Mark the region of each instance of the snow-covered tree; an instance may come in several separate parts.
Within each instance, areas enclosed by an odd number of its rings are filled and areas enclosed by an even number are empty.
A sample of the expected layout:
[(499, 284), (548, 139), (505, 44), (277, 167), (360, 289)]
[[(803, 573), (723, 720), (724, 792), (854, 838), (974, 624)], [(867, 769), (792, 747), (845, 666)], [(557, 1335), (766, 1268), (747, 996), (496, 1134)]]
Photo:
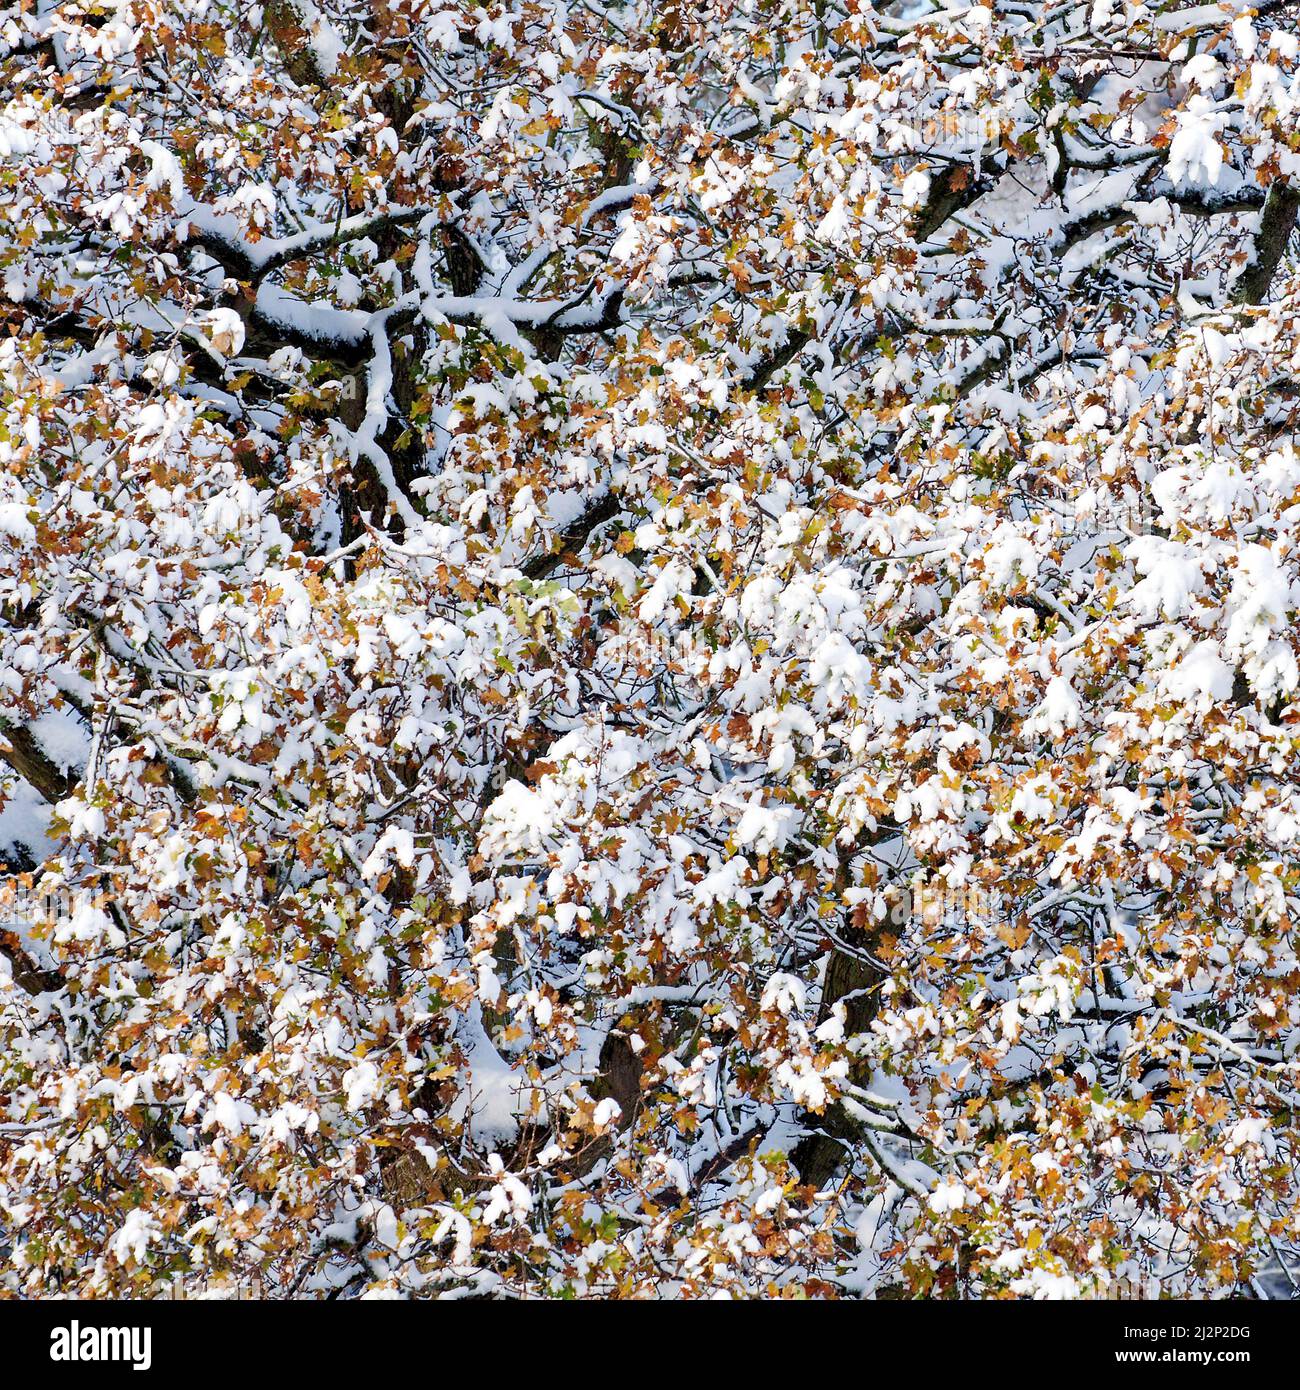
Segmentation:
[(1178, 1295), (1284, 1291), (1300, 1266), (1300, 644), (1300, 267), (1287, 251), (1300, 203), (1300, 37), (1287, 4), (879, 0), (25, 0), (0, 11), (0, 814), (0, 1293), (112, 1296), (256, 1281), (272, 1296), (1104, 1296), (1119, 1287)]

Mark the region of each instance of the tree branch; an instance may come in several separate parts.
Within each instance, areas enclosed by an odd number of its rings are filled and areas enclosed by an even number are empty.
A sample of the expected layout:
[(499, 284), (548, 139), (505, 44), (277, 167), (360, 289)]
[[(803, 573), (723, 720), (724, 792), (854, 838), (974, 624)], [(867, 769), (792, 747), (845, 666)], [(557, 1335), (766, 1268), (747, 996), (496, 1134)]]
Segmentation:
[(1264, 203), (1251, 261), (1234, 286), (1233, 302), (1246, 305), (1257, 305), (1263, 302), (1285, 251), (1300, 211), (1300, 193), (1287, 181), (1279, 179), (1271, 185)]

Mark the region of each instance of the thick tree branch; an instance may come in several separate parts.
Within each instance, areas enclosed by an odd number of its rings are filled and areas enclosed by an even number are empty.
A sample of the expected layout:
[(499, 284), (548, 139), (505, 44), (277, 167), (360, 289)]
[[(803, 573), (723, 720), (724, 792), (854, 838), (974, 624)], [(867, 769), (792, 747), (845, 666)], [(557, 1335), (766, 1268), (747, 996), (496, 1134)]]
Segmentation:
[(33, 996), (60, 990), (66, 987), (67, 981), (59, 970), (43, 968), (33, 961), (16, 932), (0, 928), (0, 954), (9, 960), (13, 979), (24, 991)]
[(1289, 182), (1279, 179), (1271, 185), (1261, 213), (1259, 229), (1255, 239), (1251, 261), (1234, 286), (1233, 299), (1240, 304), (1257, 305), (1263, 302), (1284, 254), (1300, 210), (1300, 194)]
[(26, 725), (10, 723), (0, 736), (8, 746), (0, 746), (0, 756), (48, 801), (53, 803), (65, 798), (76, 784), (78, 779), (55, 765), (42, 750)]
[(580, 551), (591, 535), (600, 525), (616, 516), (622, 508), (621, 501), (612, 491), (592, 504), (561, 532), (553, 549), (532, 558), (521, 567), (526, 577), (532, 580), (542, 579), (566, 558)]
[(426, 205), (357, 214), (342, 220), (336, 226), (323, 226), (292, 235), (251, 242), (224, 230), (214, 222), (192, 217), (184, 240), (203, 249), (235, 278), (256, 283), (268, 273), (296, 260), (304, 260), (353, 241), (369, 238), (421, 221), (436, 210)]

